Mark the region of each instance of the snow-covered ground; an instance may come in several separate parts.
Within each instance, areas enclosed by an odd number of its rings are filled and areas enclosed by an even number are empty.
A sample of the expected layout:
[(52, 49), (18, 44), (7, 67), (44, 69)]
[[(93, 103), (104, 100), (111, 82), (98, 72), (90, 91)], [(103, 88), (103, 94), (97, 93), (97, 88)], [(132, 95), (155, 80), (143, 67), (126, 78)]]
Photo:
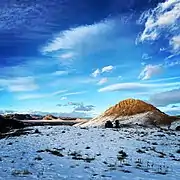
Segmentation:
[[(19, 136), (14, 136), (7, 138), (0, 139), (0, 180), (37, 180), (41, 179), (48, 180), (59, 180), (63, 179), (72, 180), (85, 180), (94, 179), (101, 180), (121, 180), (125, 179), (130, 180), (142, 180), (146, 179), (153, 180), (175, 180), (180, 179), (180, 133), (175, 131), (166, 131), (154, 129), (134, 128), (108, 129), (71, 127), (63, 126), (45, 126), (43, 127), (35, 127), (27, 134)], [(36, 129), (38, 129), (40, 134)]]

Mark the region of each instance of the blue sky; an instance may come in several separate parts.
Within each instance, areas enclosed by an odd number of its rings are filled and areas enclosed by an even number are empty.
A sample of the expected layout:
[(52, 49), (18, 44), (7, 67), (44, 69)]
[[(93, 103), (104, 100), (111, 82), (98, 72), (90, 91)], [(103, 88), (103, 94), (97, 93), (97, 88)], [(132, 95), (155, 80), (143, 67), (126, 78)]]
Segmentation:
[(22, 112), (55, 112), (71, 116), (95, 116), (101, 113), (110, 106), (126, 98), (136, 98), (144, 100), (153, 104), (165, 112), (172, 114), (176, 114), (180, 113), (180, 36), (180, 0), (155, 1), (131, 0), (124, 1), (112, 0), (99, 0), (98, 2), (94, 0), (76, 0), (72, 1), (68, 0), (46, 0), (42, 1), (4, 0), (0, 2), (0, 22), (0, 98), (1, 102), (0, 107), (1, 111), (11, 110)]

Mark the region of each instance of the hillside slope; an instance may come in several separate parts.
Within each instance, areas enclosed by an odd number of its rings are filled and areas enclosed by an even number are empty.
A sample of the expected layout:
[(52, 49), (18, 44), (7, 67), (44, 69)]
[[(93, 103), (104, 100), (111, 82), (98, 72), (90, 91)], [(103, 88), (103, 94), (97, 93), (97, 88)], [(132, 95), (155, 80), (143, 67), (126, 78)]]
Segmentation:
[(151, 126), (166, 125), (170, 125), (172, 120), (171, 117), (161, 111), (152, 105), (140, 100), (132, 99), (127, 99), (120, 102), (114, 106), (105, 111), (103, 114), (96, 118), (95, 118), (88, 122), (83, 124), (80, 124), (81, 127), (91, 126), (92, 127), (104, 127), (106, 122), (111, 121), (114, 125), (117, 119), (118, 120), (120, 124), (135, 124)]

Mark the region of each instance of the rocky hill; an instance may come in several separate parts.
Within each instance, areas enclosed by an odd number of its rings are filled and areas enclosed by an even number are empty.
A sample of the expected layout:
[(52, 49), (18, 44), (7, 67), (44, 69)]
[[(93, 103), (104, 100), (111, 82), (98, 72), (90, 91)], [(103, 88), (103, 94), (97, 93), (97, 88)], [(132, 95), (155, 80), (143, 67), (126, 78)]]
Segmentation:
[(140, 100), (134, 99), (127, 99), (120, 102), (114, 106), (105, 111), (103, 114), (98, 117), (91, 120), (86, 123), (82, 124), (79, 125), (83, 127), (89, 126), (94, 127), (105, 127), (106, 122), (109, 121), (111, 122), (113, 126), (117, 123), (122, 124), (135, 124), (149, 126), (156, 126), (165, 125), (170, 126), (170, 125), (173, 120), (173, 118), (162, 112), (158, 109), (152, 105)]
[(151, 111), (157, 111), (161, 112), (157, 108), (152, 105), (145, 102), (141, 100), (135, 99), (127, 99), (122, 101), (121, 101), (117, 104), (115, 106), (111, 107), (107, 110), (104, 112), (104, 116), (110, 116), (115, 115), (116, 117), (123, 116), (129, 116), (141, 113), (143, 113)]
[(52, 115), (47, 115), (42, 119), (45, 120), (53, 120), (58, 119), (58, 118)]

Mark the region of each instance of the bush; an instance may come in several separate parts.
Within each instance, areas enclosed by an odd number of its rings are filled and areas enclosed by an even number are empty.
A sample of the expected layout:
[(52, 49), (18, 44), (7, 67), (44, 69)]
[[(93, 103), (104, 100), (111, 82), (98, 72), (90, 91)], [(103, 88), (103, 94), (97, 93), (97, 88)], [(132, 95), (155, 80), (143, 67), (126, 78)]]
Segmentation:
[(119, 120), (116, 120), (115, 123), (115, 128), (120, 128)]
[(107, 121), (105, 124), (105, 128), (113, 128), (113, 125), (111, 121)]

